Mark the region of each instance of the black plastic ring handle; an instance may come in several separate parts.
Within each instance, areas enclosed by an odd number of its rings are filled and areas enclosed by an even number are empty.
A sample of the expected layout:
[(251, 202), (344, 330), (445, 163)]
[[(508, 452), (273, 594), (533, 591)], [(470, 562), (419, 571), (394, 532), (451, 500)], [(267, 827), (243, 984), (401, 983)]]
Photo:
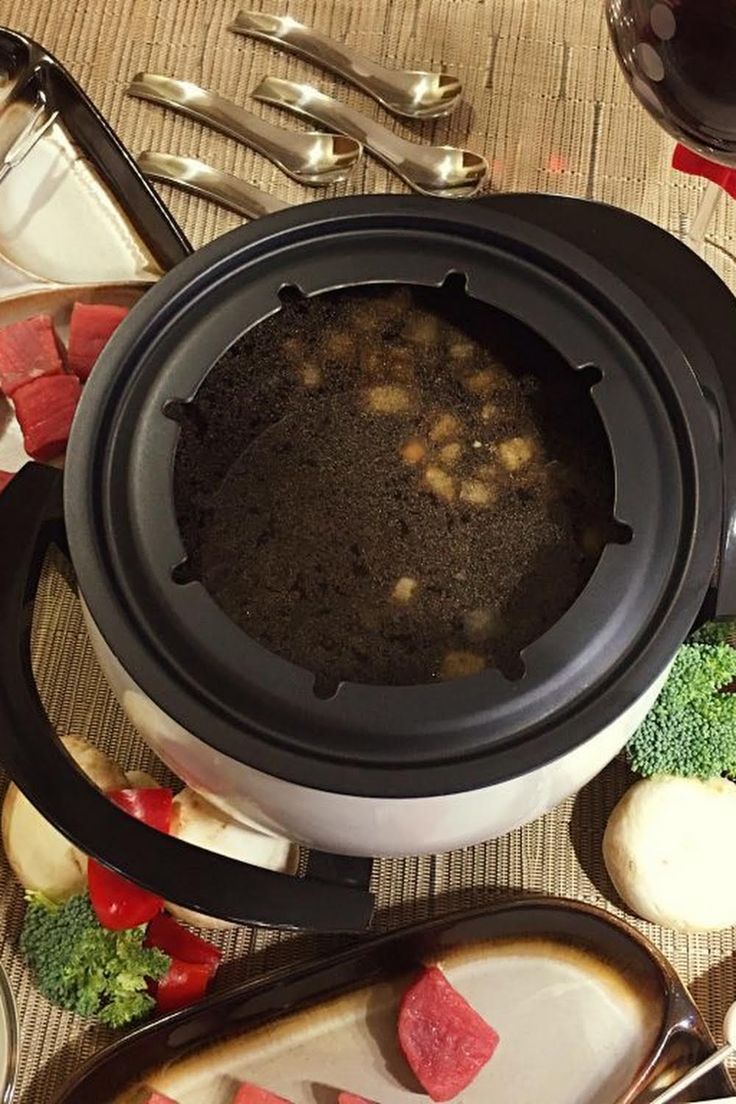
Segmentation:
[(242, 924), (326, 932), (360, 932), (370, 925), (374, 901), (367, 887), (372, 861), (312, 853), (305, 878), (282, 874), (225, 857), (158, 832), (119, 810), (85, 777), (59, 742), (41, 703), (31, 669), (29, 603), (34, 597), (45, 553), (53, 542), (63, 545), (62, 472), (42, 465), (29, 464), (12, 480), (0, 498), (0, 758), (13, 781), (44, 817), (84, 852), (165, 899), (201, 913)]

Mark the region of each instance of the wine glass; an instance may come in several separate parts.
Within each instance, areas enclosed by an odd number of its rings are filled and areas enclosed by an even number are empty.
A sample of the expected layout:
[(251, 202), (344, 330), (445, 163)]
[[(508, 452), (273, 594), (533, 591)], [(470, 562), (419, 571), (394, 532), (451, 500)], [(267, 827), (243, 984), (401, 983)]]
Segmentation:
[[(736, 170), (736, 0), (606, 0), (607, 17), (614, 47), (630, 86), (644, 107), (680, 144), (712, 161)], [(721, 193), (719, 185), (710, 181), (686, 239), (693, 248), (702, 251), (706, 229)]]

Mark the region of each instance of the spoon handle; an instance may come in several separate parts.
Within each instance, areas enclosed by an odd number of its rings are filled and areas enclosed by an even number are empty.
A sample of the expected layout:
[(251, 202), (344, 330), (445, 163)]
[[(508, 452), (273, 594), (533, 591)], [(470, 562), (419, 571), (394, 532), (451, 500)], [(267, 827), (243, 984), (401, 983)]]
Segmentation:
[(371, 95), (380, 100), (378, 93), (370, 82), (383, 80), (388, 74), (386, 69), (364, 56), (329, 37), (288, 16), (280, 16), (258, 12), (241, 10), (230, 26), (231, 31), (271, 43), (313, 61), (361, 87)]
[[(240, 106), (191, 82), (154, 74), (138, 73), (127, 90), (129, 95), (165, 106), (231, 137), (256, 150), (300, 183), (322, 183), (312, 179), (316, 136), (310, 133), (291, 132), (266, 122)], [(360, 155), (360, 147), (356, 145), (343, 155), (342, 179)], [(325, 176), (324, 183), (330, 183), (337, 179), (333, 173), (329, 179)]]
[(146, 150), (140, 154), (137, 160), (138, 166), (146, 177), (171, 184), (184, 190), (203, 197), (231, 210), (251, 220), (283, 209), (288, 205), (282, 201), (236, 177), (221, 171), (197, 159)]
[(722, 1064), (733, 1053), (733, 1049), (728, 1043), (691, 1070), (667, 1089), (653, 1099), (649, 1104), (666, 1104), (676, 1098), (687, 1088), (713, 1069)]
[(230, 30), (271, 44), (305, 58), (334, 73), (361, 89), (394, 114), (414, 119), (441, 117), (451, 112), (459, 100), (462, 89), (459, 80), (442, 73), (420, 73), (410, 70), (390, 69), (375, 62), (340, 42), (317, 31), (291, 17), (241, 10), (230, 26)]
[(386, 128), (310, 85), (267, 76), (252, 93), (254, 99), (289, 109), (299, 115), (319, 122), (355, 139), (408, 183), (414, 187), (414, 181), (406, 172), (406, 163), (425, 154), (430, 147), (422, 147), (398, 137)]

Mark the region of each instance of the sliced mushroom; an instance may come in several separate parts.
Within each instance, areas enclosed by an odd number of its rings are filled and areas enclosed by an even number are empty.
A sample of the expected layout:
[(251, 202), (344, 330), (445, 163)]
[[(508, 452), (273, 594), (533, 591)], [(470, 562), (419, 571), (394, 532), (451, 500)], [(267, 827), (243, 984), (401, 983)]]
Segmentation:
[[(2, 839), (7, 858), (15, 876), (26, 891), (39, 891), (53, 901), (61, 901), (84, 890), (86, 883), (86, 857), (39, 813), (12, 782), (5, 796), (2, 811)], [(125, 774), (112, 759), (89, 742), (78, 736), (61, 737), (64, 747), (90, 781), (104, 791), (124, 788), (129, 784)]]
[[(229, 818), (188, 787), (174, 797), (171, 834), (184, 841), (207, 850), (264, 868), (287, 873), (295, 873), (298, 861), (298, 848), (288, 840), (263, 833)], [(212, 917), (207, 917), (171, 902), (166, 907), (177, 918), (198, 927), (213, 929), (232, 928), (234, 924)]]

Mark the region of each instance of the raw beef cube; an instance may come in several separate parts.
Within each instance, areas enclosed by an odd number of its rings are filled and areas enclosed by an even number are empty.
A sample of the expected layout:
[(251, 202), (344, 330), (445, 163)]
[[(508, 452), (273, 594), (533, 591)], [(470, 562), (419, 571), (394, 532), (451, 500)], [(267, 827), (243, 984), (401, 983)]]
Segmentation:
[(73, 418), (81, 392), (81, 384), (75, 376), (67, 375), (42, 377), (26, 384), (15, 392), (13, 399), (16, 415), (23, 433), (25, 451), (36, 460), (48, 460), (58, 456), (65, 450)]
[(0, 493), (5, 489), (16, 473), (13, 473), (0, 470)]
[(171, 1098), (155, 1091), (152, 1095), (146, 1098), (143, 1104), (177, 1104)]
[(63, 366), (52, 321), (48, 315), (40, 315), (13, 323), (0, 329), (0, 389), (10, 398), (19, 387), (41, 377), (57, 375), (63, 372)]
[(374, 1104), (374, 1102), (367, 1100), (367, 1099), (352, 1093), (343, 1091), (338, 1094), (338, 1104)]
[(248, 1083), (243, 1083), (238, 1090), (234, 1099), (233, 1104), (292, 1104), (284, 1098), (258, 1086)]
[(419, 979), (404, 993), (399, 1010), (398, 1033), (400, 1046), (410, 1066), (423, 1088), (434, 1101), (450, 1101), (472, 1082), (494, 1053), (499, 1041), (498, 1035), (453, 987), (437, 966), (425, 968)]
[(112, 305), (75, 303), (72, 311), (68, 347), (68, 360), (70, 369), (83, 381), (87, 379), (99, 355), (114, 331), (128, 312), (128, 308)]

